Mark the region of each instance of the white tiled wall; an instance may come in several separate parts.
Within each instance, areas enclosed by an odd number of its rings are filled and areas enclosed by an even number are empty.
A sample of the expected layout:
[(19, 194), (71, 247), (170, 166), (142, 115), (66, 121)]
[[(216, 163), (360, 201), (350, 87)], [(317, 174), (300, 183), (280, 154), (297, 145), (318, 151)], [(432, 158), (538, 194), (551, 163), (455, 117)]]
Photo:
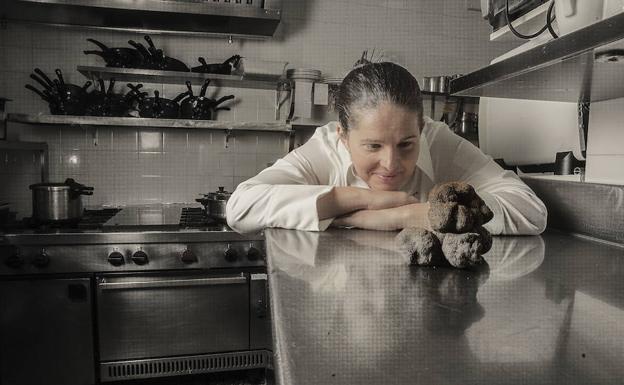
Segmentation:
[[(178, 58), (190, 65), (196, 65), (198, 55), (222, 60), (234, 54), (271, 61), (288, 61), (291, 67), (319, 68), (328, 75), (342, 76), (366, 49), (384, 50), (385, 58), (405, 65), (419, 80), (424, 76), (467, 72), (488, 64), (491, 59), (512, 48), (511, 44), (488, 42), (489, 26), (477, 12), (467, 12), (465, 0), (284, 0), (283, 18), (274, 39), (268, 41), (236, 40), (231, 45), (223, 38), (152, 35), (155, 42), (167, 55)], [(95, 194), (88, 202), (117, 204), (158, 201), (192, 201), (198, 194), (224, 186), (229, 190), (286, 152), (286, 134), (264, 133), (238, 134), (230, 140), (228, 148), (224, 148), (224, 134), (218, 131), (133, 129), (120, 127), (108, 128), (39, 127), (11, 124), (10, 133), (13, 139), (49, 142), (52, 180), (74, 176), (78, 181), (95, 186)], [(48, 73), (61, 67), (67, 81), (82, 84), (85, 80), (75, 69), (77, 65), (103, 65), (101, 59), (81, 53), (92, 46), (84, 40), (89, 36), (112, 46), (125, 46), (128, 39), (140, 40), (142, 35), (118, 32), (67, 29), (9, 23), (6, 29), (0, 30), (0, 94), (16, 100), (8, 105), (8, 112), (36, 113), (46, 111), (45, 104), (24, 87), (34, 67), (40, 67)], [(219, 112), (218, 120), (252, 120), (265, 121), (273, 117), (274, 92), (270, 91), (230, 89), (214, 90), (219, 95), (235, 94), (238, 100), (230, 112)], [(164, 86), (151, 84), (144, 88), (159, 89), (168, 98), (184, 90), (184, 86)]]

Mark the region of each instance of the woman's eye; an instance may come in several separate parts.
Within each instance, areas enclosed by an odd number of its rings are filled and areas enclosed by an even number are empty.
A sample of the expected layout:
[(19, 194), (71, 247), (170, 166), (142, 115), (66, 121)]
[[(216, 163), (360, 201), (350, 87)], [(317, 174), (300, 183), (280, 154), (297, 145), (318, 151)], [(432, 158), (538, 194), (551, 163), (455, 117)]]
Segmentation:
[(402, 149), (408, 149), (414, 146), (414, 142), (402, 142), (397, 146)]
[(370, 144), (366, 144), (365, 146), (367, 150), (371, 150), (371, 151), (380, 149), (382, 145), (374, 143), (368, 143)]

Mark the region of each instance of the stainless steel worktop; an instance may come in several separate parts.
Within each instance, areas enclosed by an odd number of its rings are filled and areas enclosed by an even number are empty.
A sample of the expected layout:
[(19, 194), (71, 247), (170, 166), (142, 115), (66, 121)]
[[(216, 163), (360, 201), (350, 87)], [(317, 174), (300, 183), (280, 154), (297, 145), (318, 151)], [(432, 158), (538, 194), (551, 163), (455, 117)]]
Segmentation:
[(495, 237), (493, 249), (485, 256), (490, 268), (471, 271), (437, 268), (409, 267), (395, 249), (393, 232), (376, 232), (353, 230), (333, 230), (321, 233), (271, 229), (265, 231), (269, 270), (269, 279), (273, 317), (276, 376), (280, 384), (383, 384), (406, 383), (444, 384), (555, 384), (620, 384), (624, 374), (621, 358), (624, 352), (624, 249), (551, 231), (532, 237)]

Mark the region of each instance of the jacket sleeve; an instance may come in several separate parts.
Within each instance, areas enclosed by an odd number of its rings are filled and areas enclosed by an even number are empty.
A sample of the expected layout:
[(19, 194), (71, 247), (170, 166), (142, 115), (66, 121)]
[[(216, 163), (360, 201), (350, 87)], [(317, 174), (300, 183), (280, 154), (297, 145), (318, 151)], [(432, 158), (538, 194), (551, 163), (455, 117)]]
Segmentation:
[(489, 157), (468, 141), (451, 132), (446, 125), (436, 130), (432, 143), (431, 155), (437, 184), (452, 181), (463, 181), (471, 184), (494, 213), (493, 219), (483, 226), (493, 234), (540, 234), (545, 230), (547, 222), (547, 210), (544, 204), (526, 184), (513, 172), (504, 170)]
[(330, 162), (319, 139), (312, 137), (308, 142), (277, 161), (274, 165), (264, 170), (254, 177), (238, 185), (228, 201), (226, 209), (228, 225), (234, 230), (240, 233), (254, 232), (271, 227), (315, 231), (324, 231), (331, 223), (333, 218), (320, 221), (318, 217), (317, 204), (318, 199), (332, 190), (333, 186), (329, 185)]

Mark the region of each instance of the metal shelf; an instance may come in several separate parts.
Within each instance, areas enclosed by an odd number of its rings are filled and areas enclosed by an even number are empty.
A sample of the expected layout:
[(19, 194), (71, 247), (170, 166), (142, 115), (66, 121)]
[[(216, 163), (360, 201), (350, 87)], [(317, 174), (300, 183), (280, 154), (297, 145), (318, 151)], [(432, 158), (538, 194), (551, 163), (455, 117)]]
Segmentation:
[(212, 80), (211, 86), (273, 90), (277, 90), (278, 86), (281, 81), (279, 76), (252, 77), (237, 75), (224, 75), (203, 73), (168, 71), (140, 69), (117, 68), (109, 67), (78, 66), (77, 70), (86, 77), (92, 80), (100, 78), (107, 80), (113, 78), (117, 81), (171, 84), (178, 84), (183, 85), (187, 80), (196, 85), (202, 84), (206, 78)]
[(24, 2), (82, 7), (94, 7), (104, 9), (121, 9), (142, 11), (149, 12), (162, 12), (170, 14), (194, 14), (226, 16), (271, 19), (279, 19), (279, 10), (265, 9), (259, 6), (239, 4), (234, 4), (187, 1), (137, 1), (115, 0), (18, 0)]
[(191, 0), (150, 1), (106, 0), (2, 0), (0, 4), (0, 9), (7, 20), (11, 20), (62, 26), (96, 28), (142, 32), (232, 36), (244, 38), (267, 39), (272, 37), (281, 19), (281, 0), (254, 0), (251, 5), (234, 3), (212, 2), (199, 2)]
[(238, 122), (203, 120), (177, 119), (165, 119), (122, 117), (102, 117), (80, 116), (58, 115), (49, 115), (41, 114), (37, 115), (17, 114), (8, 114), (8, 121), (19, 123), (49, 125), (96, 126), (115, 126), (138, 127), (170, 128), (207, 129), (234, 131), (259, 131), (282, 132), (291, 132), (292, 128), (290, 124), (278, 122), (273, 123), (261, 122)]
[[(491, 97), (574, 102), (587, 102), (613, 99), (624, 96), (624, 66), (621, 61), (624, 57), (624, 12), (539, 46), (451, 81), (450, 90), (452, 95), (459, 96)], [(619, 54), (619, 61), (604, 61), (604, 52), (611, 52), (617, 60)]]

